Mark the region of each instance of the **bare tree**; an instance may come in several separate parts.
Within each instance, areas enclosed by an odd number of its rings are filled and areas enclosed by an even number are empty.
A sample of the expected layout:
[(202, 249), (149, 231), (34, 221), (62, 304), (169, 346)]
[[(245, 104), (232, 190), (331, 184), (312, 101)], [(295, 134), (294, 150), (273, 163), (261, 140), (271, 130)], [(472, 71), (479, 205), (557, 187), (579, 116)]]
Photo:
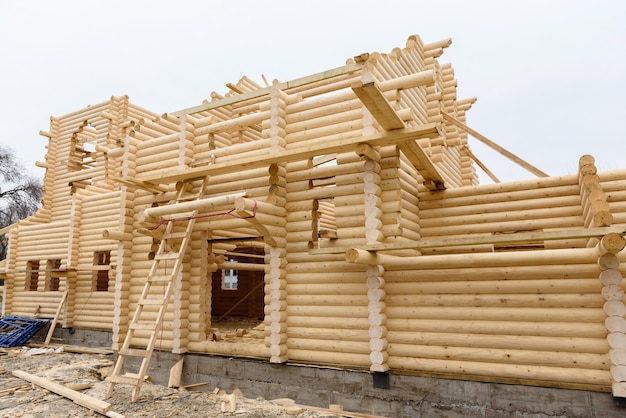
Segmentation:
[[(0, 146), (0, 229), (4, 228), (14, 223), (31, 215), (40, 207), (42, 196), (42, 190), (41, 181), (27, 174), (21, 164), (16, 161), (13, 150)], [(6, 256), (8, 241), (5, 234), (0, 235), (0, 260), (3, 260)]]

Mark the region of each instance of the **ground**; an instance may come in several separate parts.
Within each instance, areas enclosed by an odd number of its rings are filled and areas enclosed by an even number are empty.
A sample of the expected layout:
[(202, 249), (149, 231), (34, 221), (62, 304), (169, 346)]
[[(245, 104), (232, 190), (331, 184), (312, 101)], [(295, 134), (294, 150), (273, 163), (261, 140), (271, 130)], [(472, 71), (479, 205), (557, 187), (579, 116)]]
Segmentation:
[[(0, 349), (0, 418), (53, 418), (103, 416), (62, 396), (39, 387), (13, 375), (13, 371), (20, 370), (72, 388), (99, 400), (103, 400), (109, 384), (104, 380), (113, 364), (113, 354), (72, 353), (60, 345), (56, 350), (21, 347), (8, 349)], [(105, 401), (111, 404), (111, 411), (126, 417), (183, 417), (187, 418), (238, 417), (268, 417), (331, 418), (356, 415), (329, 412), (292, 404), (286, 399), (279, 400), (249, 399), (242, 396), (236, 396), (234, 413), (228, 411), (233, 394), (227, 394), (217, 388), (169, 388), (146, 382), (142, 385), (139, 401), (130, 402), (132, 386), (116, 385), (113, 396)]]

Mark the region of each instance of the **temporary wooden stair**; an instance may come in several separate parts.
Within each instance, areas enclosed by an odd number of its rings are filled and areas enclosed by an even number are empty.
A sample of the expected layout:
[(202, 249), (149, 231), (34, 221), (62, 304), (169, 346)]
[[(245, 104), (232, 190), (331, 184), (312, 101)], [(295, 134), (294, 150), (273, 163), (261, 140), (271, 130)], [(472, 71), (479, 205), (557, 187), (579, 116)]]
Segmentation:
[[(166, 220), (165, 230), (157, 251), (154, 255), (152, 266), (141, 294), (122, 346), (119, 351), (117, 360), (111, 375), (108, 379), (109, 383), (106, 398), (111, 397), (116, 384), (124, 384), (134, 386), (131, 399), (133, 403), (138, 400), (141, 386), (146, 376), (151, 358), (157, 339), (158, 329), (164, 317), (169, 300), (173, 292), (174, 282), (181, 272), (183, 265), (183, 259), (194, 229), (196, 210), (186, 213), (177, 213), (175, 218)], [(209, 178), (205, 177), (198, 193), (189, 193), (193, 188), (193, 182), (198, 179), (191, 179), (177, 184), (178, 192), (176, 202), (182, 202), (202, 199)], [(136, 331), (150, 331), (150, 336), (146, 348), (130, 348)], [(137, 373), (122, 373), (127, 356), (142, 357), (141, 364)], [(187, 222), (186, 229), (182, 231), (176, 231), (174, 227), (176, 223)], [(158, 311), (155, 318), (152, 310), (148, 306), (157, 307)], [(153, 286), (159, 286), (158, 292), (154, 290)]]

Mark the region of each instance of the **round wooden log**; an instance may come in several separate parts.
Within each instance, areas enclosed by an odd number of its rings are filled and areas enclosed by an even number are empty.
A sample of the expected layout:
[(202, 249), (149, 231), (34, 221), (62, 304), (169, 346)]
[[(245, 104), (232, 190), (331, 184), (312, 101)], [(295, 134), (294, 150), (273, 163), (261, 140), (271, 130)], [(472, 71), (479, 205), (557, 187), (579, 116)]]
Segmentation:
[(626, 365), (626, 350), (610, 350), (609, 354), (612, 364), (617, 365)]
[(340, 112), (331, 112), (315, 117), (313, 116), (301, 121), (289, 123), (285, 128), (286, 134), (292, 134), (313, 129), (318, 129), (332, 125), (346, 122), (351, 123), (362, 118), (362, 109), (355, 106), (355, 108)]
[(370, 367), (369, 353), (346, 353), (333, 350), (327, 351), (303, 349), (296, 349), (289, 347), (289, 359), (292, 361), (297, 361), (323, 363), (337, 365), (344, 367), (346, 366), (363, 367)]
[(527, 207), (516, 211), (512, 210), (508, 210), (505, 212), (492, 212), (468, 214), (467, 213), (460, 216), (449, 216), (438, 218), (421, 218), (422, 214), (420, 210), (421, 227), (430, 228), (452, 226), (463, 226), (469, 224), (481, 224), (486, 223), (495, 224), (501, 222), (520, 220), (520, 221), (536, 219), (556, 218), (576, 216), (580, 216), (580, 205), (576, 206), (565, 206), (554, 208), (547, 207), (535, 209), (531, 209)]
[[(442, 193), (424, 192), (420, 197), (420, 208), (429, 209), (460, 206), (468, 206), (518, 200), (528, 200), (567, 196), (578, 196), (579, 186), (566, 177), (552, 177), (534, 181), (524, 181), (505, 183), (499, 183), (495, 185), (485, 185), (451, 189), (447, 189)], [(543, 188), (535, 188), (539, 183)], [(550, 182), (555, 183), (548, 188)]]
[[(606, 326), (601, 323), (585, 323), (584, 326), (576, 322), (550, 322), (528, 321), (511, 321), (505, 322), (497, 320), (470, 320), (448, 319), (423, 319), (389, 318), (387, 322), (388, 328), (400, 332), (434, 332), (464, 334), (513, 335), (522, 336), (527, 335), (553, 337), (573, 337), (606, 338)], [(322, 318), (314, 318), (306, 322), (298, 318), (297, 323), (307, 324), (302, 326), (312, 326), (316, 323), (322, 324)], [(289, 322), (297, 321), (290, 317)]]
[(387, 279), (386, 288), (390, 295), (416, 295), (425, 294), (429, 295), (440, 294), (478, 294), (487, 295), (500, 294), (506, 300), (506, 295), (525, 294), (579, 294), (598, 295), (600, 291), (601, 285), (597, 279), (546, 279), (537, 268), (537, 276), (533, 278), (516, 280), (499, 279), (491, 280), (481, 280), (477, 278), (465, 281), (461, 273), (456, 277), (461, 280), (456, 281), (406, 282), (396, 282), (391, 280), (389, 273), (384, 273)]
[(612, 300), (616, 300), (621, 301), (624, 296), (624, 291), (620, 285), (615, 285), (609, 284), (611, 285), (605, 285), (602, 289), (601, 293), (603, 298), (608, 301)]
[(173, 205), (160, 206), (148, 208), (143, 211), (143, 214), (146, 219), (154, 219), (160, 216), (170, 215), (193, 211), (195, 210), (204, 211), (216, 210), (218, 208), (234, 204), (235, 200), (246, 195), (246, 192), (242, 192), (219, 197), (209, 198), (199, 200), (180, 203)]
[(609, 269), (601, 272), (600, 276), (600, 280), (602, 284), (606, 286), (610, 285), (614, 285), (619, 286), (622, 281), (622, 275), (620, 271), (615, 269)]
[(626, 320), (624, 317), (614, 316), (609, 316), (605, 321), (605, 325), (609, 332), (615, 332), (626, 333)]
[(619, 268), (620, 262), (619, 258), (614, 254), (610, 253), (606, 253), (598, 258), (598, 262), (597, 263), (601, 270), (616, 270)]
[(609, 386), (611, 382), (610, 375), (604, 370), (596, 370), (573, 368), (543, 366), (519, 365), (511, 365), (491, 363), (412, 358), (391, 356), (388, 363), (391, 368), (425, 371), (435, 373), (443, 373), (452, 375), (467, 374), (478, 376), (490, 376), (495, 378), (531, 381), (540, 381), (587, 384), (596, 387), (600, 385)]
[(562, 367), (570, 367), (574, 364), (579, 368), (597, 370), (605, 369), (609, 361), (608, 355), (602, 354), (555, 352), (550, 352), (527, 349), (523, 350), (502, 348), (485, 348), (478, 351), (474, 348), (433, 345), (410, 345), (397, 343), (392, 345), (389, 351), (390, 356), (407, 357), (417, 356), (421, 358), (460, 361), (480, 361), (498, 364), (526, 364)]
[(474, 348), (540, 351), (570, 353), (607, 354), (609, 348), (607, 342), (604, 338), (573, 338), (534, 336), (494, 335), (482, 334), (478, 335), (464, 334), (422, 333), (398, 332), (390, 330), (387, 334), (387, 339), (392, 346), (396, 344), (447, 346)]
[(606, 302), (603, 306), (604, 312), (609, 316), (617, 316), (621, 317), (626, 315), (626, 307), (622, 301), (612, 300)]
[[(505, 309), (498, 307), (455, 307), (451, 306), (439, 307), (426, 307), (396, 306), (388, 305), (385, 313), (389, 319), (445, 319), (468, 320), (496, 320), (509, 321), (513, 320), (536, 321), (541, 322), (548, 318), (552, 321), (561, 322), (602, 323), (606, 317), (605, 313), (600, 309), (592, 307), (588, 308), (560, 308), (538, 307), (509, 307)], [(290, 309), (310, 311), (312, 315), (318, 308), (306, 306), (308, 307), (290, 307), (286, 310), (291, 313)]]
[(607, 339), (609, 345), (612, 349), (621, 350), (626, 350), (626, 334), (618, 332), (612, 332), (608, 334)]
[(622, 235), (615, 233), (609, 233), (603, 237), (600, 241), (597, 246), (597, 253), (600, 257), (608, 253), (612, 254), (616, 254), (620, 252), (626, 245), (626, 239)]
[(488, 223), (484, 222), (479, 224), (460, 224), (447, 226), (423, 227), (424, 235), (431, 236), (459, 235), (466, 234), (491, 233), (502, 233), (518, 231), (527, 231), (540, 230), (548, 228), (571, 228), (580, 226), (580, 215), (571, 215), (552, 218), (529, 219), (527, 220), (523, 219), (506, 221), (497, 221)]
[(386, 288), (387, 294), (385, 299), (386, 303), (395, 306), (410, 306), (413, 304), (420, 306), (448, 306), (501, 307), (505, 309), (510, 306), (529, 307), (555, 307), (559, 308), (592, 307), (601, 306), (604, 302), (603, 296), (596, 294), (539, 294), (535, 295), (521, 294), (492, 295), (460, 294), (431, 294), (419, 295), (407, 293), (396, 295), (390, 293), (396, 287)]
[(287, 341), (287, 346), (289, 350), (293, 349), (298, 350), (308, 350), (322, 352), (330, 352), (334, 351), (338, 353), (351, 354), (366, 354), (369, 356), (370, 351), (368, 342), (357, 341), (333, 340), (316, 339), (308, 338), (295, 338), (289, 337)]
[(385, 254), (377, 254), (375, 258), (363, 255), (363, 250), (353, 249), (355, 255), (345, 258), (349, 261), (365, 264), (383, 264), (386, 270), (419, 269), (458, 268), (478, 267), (552, 265), (577, 264), (585, 262), (595, 263), (597, 259), (594, 249), (583, 249), (551, 250), (480, 254), (436, 255), (425, 257), (397, 257)]

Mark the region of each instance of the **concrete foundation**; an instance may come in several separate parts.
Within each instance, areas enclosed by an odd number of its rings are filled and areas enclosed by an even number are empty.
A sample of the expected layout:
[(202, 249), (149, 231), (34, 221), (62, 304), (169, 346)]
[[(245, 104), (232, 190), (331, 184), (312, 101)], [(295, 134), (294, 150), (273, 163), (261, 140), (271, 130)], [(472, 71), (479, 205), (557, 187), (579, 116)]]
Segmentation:
[[(211, 391), (218, 387), (228, 392), (238, 387), (248, 398), (262, 397), (266, 399), (291, 398), (300, 404), (329, 408), (330, 403), (343, 405), (343, 410), (397, 418), (420, 417), (499, 417), (540, 418), (552, 417), (609, 418), (626, 417), (626, 408), (618, 406), (618, 402), (608, 393), (443, 379), (393, 374), (373, 374), (363, 371), (283, 364), (271, 364), (265, 361), (196, 354), (185, 354), (183, 372), (181, 384), (208, 383), (193, 390)], [(55, 330), (55, 337), (69, 344), (97, 347), (110, 347), (110, 333), (97, 331), (80, 330), (70, 333), (67, 329)], [(149, 375), (154, 383), (167, 386), (170, 368), (183, 356), (165, 352), (155, 352), (151, 361)], [(126, 362), (127, 370), (137, 371), (140, 358), (129, 357)]]

